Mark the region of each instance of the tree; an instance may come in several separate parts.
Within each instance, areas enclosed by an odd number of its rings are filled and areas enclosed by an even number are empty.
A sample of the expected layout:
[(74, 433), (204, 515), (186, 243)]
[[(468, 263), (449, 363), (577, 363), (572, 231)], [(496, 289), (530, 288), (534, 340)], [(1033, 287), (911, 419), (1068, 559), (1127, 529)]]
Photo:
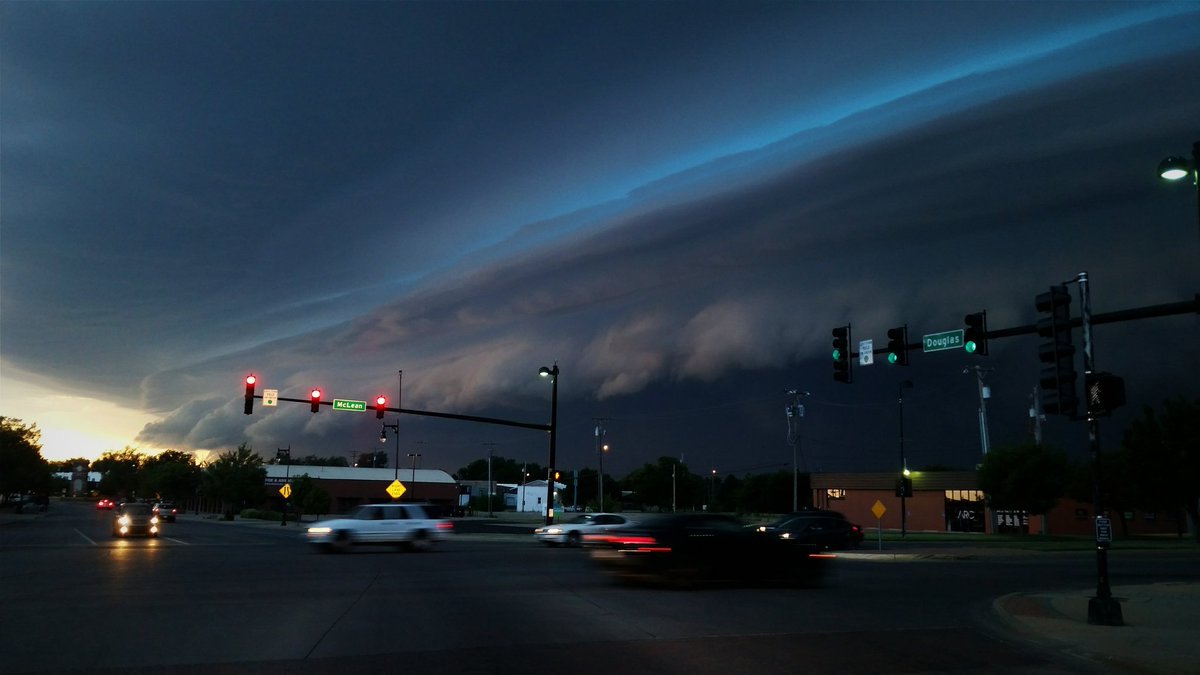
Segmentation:
[(356, 466), (360, 467), (381, 468), (386, 468), (388, 465), (388, 453), (384, 451), (373, 451), (361, 454), (356, 461)]
[(195, 494), (200, 482), (200, 468), (196, 463), (193, 454), (172, 450), (168, 450), (148, 458), (143, 462), (139, 484), (142, 494), (173, 500), (183, 500)]
[[(691, 475), (686, 466), (673, 457), (659, 457), (656, 464), (646, 464), (630, 473), (618, 483), (611, 481), (618, 497), (622, 488), (631, 492), (634, 500), (646, 507), (653, 507), (663, 511), (671, 511), (673, 497), (676, 504), (680, 503), (679, 487), (689, 482)], [(610, 498), (610, 481), (605, 477), (605, 502)], [(593, 481), (596, 473), (592, 472)]]
[(1189, 400), (1183, 397), (1164, 402), (1162, 413), (1157, 413), (1148, 406), (1144, 407), (1142, 417), (1132, 422), (1124, 434), (1123, 446), (1129, 451), (1131, 476), (1140, 486), (1146, 507), (1173, 510), (1183, 509), (1190, 516), (1195, 537), (1200, 543), (1200, 463), (1200, 399)]
[(329, 466), (348, 467), (349, 464), (346, 458), (341, 456), (321, 457), (313, 455), (309, 455), (302, 458), (292, 460), (292, 465), (323, 466)]
[[(546, 469), (535, 463), (524, 463), (498, 456), (492, 456), (492, 480), (497, 483), (520, 483), (536, 480), (542, 480), (546, 478)], [(485, 458), (474, 461), (454, 473), (457, 480), (484, 481), (488, 480), (488, 460)]]
[(235, 450), (221, 453), (217, 459), (205, 467), (201, 475), (200, 489), (202, 493), (221, 502), (226, 519), (232, 519), (235, 509), (239, 511), (250, 503), (256, 503), (262, 498), (263, 492), (262, 488), (266, 474), (261, 457), (254, 452), (249, 446), (243, 443)]
[[(793, 491), (793, 473), (789, 470), (781, 470), (771, 473), (748, 476), (741, 487), (736, 500), (738, 511), (752, 513), (786, 513), (792, 511)], [(799, 474), (798, 495), (801, 507), (811, 505), (811, 491), (808, 487), (808, 474)]]
[(53, 461), (47, 462), (53, 472), (60, 472), (73, 473), (77, 466), (82, 466), (86, 469), (91, 468), (91, 460), (84, 458), (75, 458), (65, 460)]
[(92, 469), (102, 473), (99, 489), (102, 494), (131, 498), (137, 495), (137, 490), (139, 486), (139, 472), (146, 458), (144, 454), (137, 450), (126, 446), (122, 451), (105, 451), (92, 465)]
[(19, 419), (0, 416), (0, 499), (7, 500), (8, 494), (30, 492), (47, 492), (50, 487), (50, 468), (41, 455), (40, 432), (35, 424), (26, 425)]
[(293, 479), (293, 491), (291, 499), (297, 505), (303, 514), (318, 515), (329, 513), (332, 499), (328, 492), (316, 484), (312, 478), (306, 474), (302, 474)]
[(978, 473), (979, 486), (989, 498), (994, 509), (1023, 510), (1033, 514), (1045, 514), (1053, 507), (1059, 497), (1063, 496), (1073, 474), (1073, 467), (1063, 451), (1032, 443), (1027, 443), (1017, 446), (994, 448), (986, 455)]

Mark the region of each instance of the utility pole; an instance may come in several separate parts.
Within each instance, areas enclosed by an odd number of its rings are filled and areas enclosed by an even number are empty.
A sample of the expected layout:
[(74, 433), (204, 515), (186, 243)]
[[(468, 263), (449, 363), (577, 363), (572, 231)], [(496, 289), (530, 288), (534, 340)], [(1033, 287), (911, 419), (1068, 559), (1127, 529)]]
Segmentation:
[(899, 441), (901, 470), (900, 475), (901, 524), (901, 533), (902, 537), (906, 536), (906, 524), (907, 514), (906, 510), (907, 482), (909, 471), (906, 464), (903, 407), (903, 391), (907, 388), (914, 388), (911, 380), (904, 380), (898, 385), (899, 399), (900, 434)]
[(1032, 436), (1035, 444), (1041, 445), (1043, 440), (1042, 433), (1042, 424), (1044, 417), (1041, 406), (1040, 393), (1040, 387), (1035, 385), (1031, 397), (1031, 406), (1029, 412)]
[(591, 419), (596, 424), (594, 433), (596, 440), (596, 448), (598, 456), (598, 511), (604, 512), (603, 469), (603, 454), (605, 446), (603, 441), (606, 431), (603, 424), (610, 420), (609, 418), (599, 417)]
[(980, 365), (968, 366), (963, 369), (963, 374), (974, 371), (978, 387), (979, 401), (978, 415), (979, 419), (981, 453), (986, 456), (990, 448), (990, 444), (987, 421), (986, 401), (991, 397), (990, 388), (984, 384), (984, 373), (994, 372), (994, 368), (985, 368)]
[(493, 450), (496, 445), (494, 442), (483, 443), (484, 446), (488, 448), (488, 487), (487, 491), (488, 507), (488, 514), (489, 518), (493, 517), (493, 508), (492, 504), (493, 488), (492, 466)]
[(785, 392), (792, 399), (785, 409), (788, 425), (788, 441), (792, 448), (793, 453), (792, 462), (793, 512), (799, 511), (798, 498), (798, 457), (800, 453), (800, 440), (799, 421), (804, 416), (805, 408), (799, 401), (800, 397), (812, 395), (808, 392), (792, 389)]

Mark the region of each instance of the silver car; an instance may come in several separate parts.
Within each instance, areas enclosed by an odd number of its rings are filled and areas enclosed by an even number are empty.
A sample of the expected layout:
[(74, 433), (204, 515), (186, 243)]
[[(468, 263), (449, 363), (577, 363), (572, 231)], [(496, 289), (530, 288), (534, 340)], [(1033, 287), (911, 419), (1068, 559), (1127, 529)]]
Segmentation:
[(612, 528), (633, 524), (634, 522), (619, 514), (611, 513), (593, 513), (578, 516), (564, 523), (544, 526), (534, 529), (534, 539), (550, 546), (564, 545), (569, 546), (579, 546), (584, 535), (602, 532)]
[(308, 528), (305, 534), (306, 539), (320, 550), (344, 552), (361, 545), (396, 545), (413, 550), (428, 550), (435, 542), (444, 540), (453, 534), (453, 524), (445, 519), (430, 517), (425, 505), (415, 504), (389, 504), (363, 504), (344, 517), (317, 522)]

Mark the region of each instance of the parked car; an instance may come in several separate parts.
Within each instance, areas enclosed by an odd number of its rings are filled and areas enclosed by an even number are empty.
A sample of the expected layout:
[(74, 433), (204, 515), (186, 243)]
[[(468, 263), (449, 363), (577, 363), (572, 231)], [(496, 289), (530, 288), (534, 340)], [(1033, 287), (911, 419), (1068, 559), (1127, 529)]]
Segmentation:
[(308, 528), (305, 534), (306, 539), (320, 550), (345, 552), (358, 545), (397, 545), (412, 550), (428, 550), (435, 542), (444, 540), (453, 534), (453, 524), (447, 519), (431, 517), (428, 505), (414, 504), (388, 504), (363, 504), (345, 517), (317, 522)]
[(22, 513), (27, 514), (47, 511), (49, 503), (49, 497), (45, 495), (25, 495), (18, 499), (15, 503), (14, 509), (16, 513)]
[(757, 528), (760, 534), (816, 545), (823, 550), (858, 548), (864, 537), (863, 528), (850, 522), (839, 512), (820, 509), (811, 509), (788, 514), (774, 522)]
[(107, 498), (103, 498), (98, 501), (96, 506), (97, 510), (113, 510), (116, 506), (115, 502), (111, 499)]
[(153, 512), (163, 521), (172, 523), (176, 522), (177, 510), (173, 502), (165, 501), (154, 504), (153, 508)]
[(831, 555), (821, 553), (818, 547), (777, 537), (764, 536), (734, 517), (716, 514), (675, 514), (651, 518), (635, 525), (620, 527), (605, 532), (584, 535), (584, 545), (592, 548), (591, 557), (602, 569), (620, 580), (661, 582), (678, 587), (692, 587), (700, 584), (739, 582), (801, 584), (813, 583), (821, 577)]
[(584, 534), (601, 532), (634, 523), (622, 515), (611, 513), (597, 513), (580, 515), (564, 523), (539, 527), (534, 530), (534, 539), (550, 546), (566, 545), (571, 546), (580, 546)]
[(150, 537), (157, 537), (160, 532), (160, 520), (154, 513), (150, 503), (128, 502), (120, 505), (114, 513), (113, 528), (112, 533), (114, 537), (121, 537), (139, 535)]

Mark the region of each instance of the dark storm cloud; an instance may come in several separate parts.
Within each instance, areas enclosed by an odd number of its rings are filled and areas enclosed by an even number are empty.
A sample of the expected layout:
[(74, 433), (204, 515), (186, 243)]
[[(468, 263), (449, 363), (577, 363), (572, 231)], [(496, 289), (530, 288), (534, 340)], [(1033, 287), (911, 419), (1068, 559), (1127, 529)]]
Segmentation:
[[(48, 51), (5, 30), (5, 178), (4, 235), (5, 363), (119, 397), (133, 391), (160, 420), (143, 429), (141, 443), (196, 448), (302, 443), (318, 454), (371, 444), (378, 430), (361, 419), (309, 413), (298, 404), (241, 416), (239, 378), (252, 370), (284, 395), (303, 398), (311, 385), (351, 399), (393, 392), (403, 367), (405, 407), (540, 419), (547, 395), (536, 368), (556, 360), (563, 366), (564, 421), (584, 449), (591, 410), (706, 409), (715, 395), (758, 403), (737, 412), (737, 430), (644, 431), (644, 462), (675, 444), (764, 447), (780, 422), (764, 388), (781, 377), (828, 381), (829, 327), (852, 320), (856, 336), (881, 338), (886, 328), (907, 322), (912, 335), (960, 326), (963, 312), (987, 308), (993, 327), (1029, 322), (1033, 295), (1085, 268), (1095, 276), (1099, 311), (1184, 299), (1195, 290), (1197, 249), (1187, 195), (1165, 195), (1149, 171), (1159, 158), (1191, 142), (1199, 109), (1198, 14), (1184, 5), (940, 3), (937, 23), (913, 5), (709, 5), (700, 13), (663, 3), (604, 5), (277, 5), (134, 5), (120, 20), (104, 6), (26, 8), (15, 17), (31, 36), (65, 24)], [(811, 404), (835, 417), (844, 404), (864, 414), (857, 427), (889, 425), (890, 383), (881, 391), (867, 370), (853, 390), (827, 391)], [(811, 435), (827, 448), (862, 449), (873, 437), (840, 439), (814, 422)], [(1037, 364), (998, 343), (997, 355), (1012, 354), (1012, 381), (1032, 381)], [(938, 436), (943, 422), (914, 420), (913, 433)], [(445, 461), (452, 470), (479, 453), (476, 445)], [(930, 386), (914, 398), (940, 418)]]

